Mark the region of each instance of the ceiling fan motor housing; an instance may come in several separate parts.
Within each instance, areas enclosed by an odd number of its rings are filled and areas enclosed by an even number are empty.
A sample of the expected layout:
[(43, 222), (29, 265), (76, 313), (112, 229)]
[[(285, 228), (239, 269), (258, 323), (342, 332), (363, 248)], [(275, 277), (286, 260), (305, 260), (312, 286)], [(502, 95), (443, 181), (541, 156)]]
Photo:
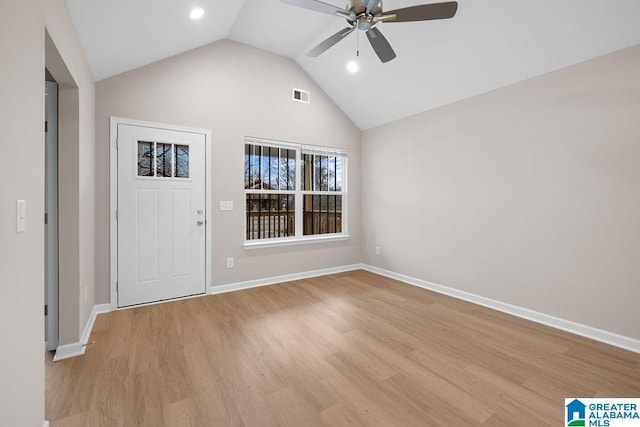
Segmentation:
[(382, 15), (382, 0), (376, 6), (376, 7), (367, 13), (367, 12), (364, 0), (348, 0), (347, 10), (355, 14), (355, 18), (347, 18), (347, 21), (352, 25), (357, 25), (357, 28), (366, 32), (375, 24), (374, 17)]
[[(348, 0), (348, 4), (346, 10), (351, 11), (358, 15), (366, 12), (365, 0)], [(375, 8), (369, 12), (374, 16), (382, 14), (382, 1), (380, 1)]]
[(359, 29), (366, 32), (367, 31), (373, 26), (373, 16), (369, 14), (363, 14), (357, 17), (357, 25), (358, 29)]

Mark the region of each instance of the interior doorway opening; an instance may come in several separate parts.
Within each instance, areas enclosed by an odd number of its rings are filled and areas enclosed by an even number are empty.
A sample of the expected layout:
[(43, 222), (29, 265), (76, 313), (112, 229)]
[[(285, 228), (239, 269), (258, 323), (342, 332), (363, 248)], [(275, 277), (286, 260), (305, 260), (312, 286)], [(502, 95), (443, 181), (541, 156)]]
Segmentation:
[(59, 275), (58, 234), (58, 84), (48, 70), (45, 69), (45, 199), (44, 203), (45, 211), (44, 219), (45, 227), (45, 246), (44, 250), (45, 268), (45, 285), (44, 294), (45, 306), (44, 310), (45, 318), (45, 341), (47, 350), (55, 350), (59, 343)]

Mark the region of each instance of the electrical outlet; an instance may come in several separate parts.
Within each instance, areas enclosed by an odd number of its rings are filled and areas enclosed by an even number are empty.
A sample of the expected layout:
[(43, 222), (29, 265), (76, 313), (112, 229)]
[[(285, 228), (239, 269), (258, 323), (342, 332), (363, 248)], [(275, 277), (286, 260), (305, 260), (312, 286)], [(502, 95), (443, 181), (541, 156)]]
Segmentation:
[(234, 267), (234, 258), (232, 257), (230, 257), (226, 259), (226, 268), (230, 269)]
[(381, 253), (380, 248), (381, 247), (377, 246), (375, 248), (375, 254), (376, 256), (380, 256)]

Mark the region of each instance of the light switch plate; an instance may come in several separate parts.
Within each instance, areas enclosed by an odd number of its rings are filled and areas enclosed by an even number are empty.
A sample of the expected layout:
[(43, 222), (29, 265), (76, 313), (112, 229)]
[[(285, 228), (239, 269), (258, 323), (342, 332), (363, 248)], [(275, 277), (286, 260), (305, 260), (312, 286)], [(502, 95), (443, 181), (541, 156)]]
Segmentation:
[(25, 231), (26, 227), (26, 200), (16, 200), (16, 231), (19, 233)]
[(220, 201), (220, 211), (232, 211), (233, 209), (233, 201)]

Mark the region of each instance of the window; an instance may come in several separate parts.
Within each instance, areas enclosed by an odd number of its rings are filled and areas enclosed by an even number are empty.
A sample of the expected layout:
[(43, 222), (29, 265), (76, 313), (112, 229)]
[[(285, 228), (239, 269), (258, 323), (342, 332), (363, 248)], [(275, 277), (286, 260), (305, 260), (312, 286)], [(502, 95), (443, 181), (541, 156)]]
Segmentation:
[(300, 241), (315, 238), (326, 238), (330, 236), (346, 236), (346, 217), (343, 207), (346, 207), (346, 150), (302, 145), (250, 138), (245, 138), (244, 181), (246, 200), (245, 242), (265, 241), (263, 242)]
[(269, 145), (245, 144), (245, 181), (246, 203), (246, 240), (291, 237), (295, 236), (296, 174), (296, 159), (297, 153), (295, 149)]
[(302, 148), (302, 182), (303, 204), (303, 235), (311, 235), (337, 233), (342, 233), (342, 198), (344, 157), (328, 150), (306, 147)]
[(138, 141), (138, 176), (143, 177), (189, 178), (189, 146), (167, 143)]

